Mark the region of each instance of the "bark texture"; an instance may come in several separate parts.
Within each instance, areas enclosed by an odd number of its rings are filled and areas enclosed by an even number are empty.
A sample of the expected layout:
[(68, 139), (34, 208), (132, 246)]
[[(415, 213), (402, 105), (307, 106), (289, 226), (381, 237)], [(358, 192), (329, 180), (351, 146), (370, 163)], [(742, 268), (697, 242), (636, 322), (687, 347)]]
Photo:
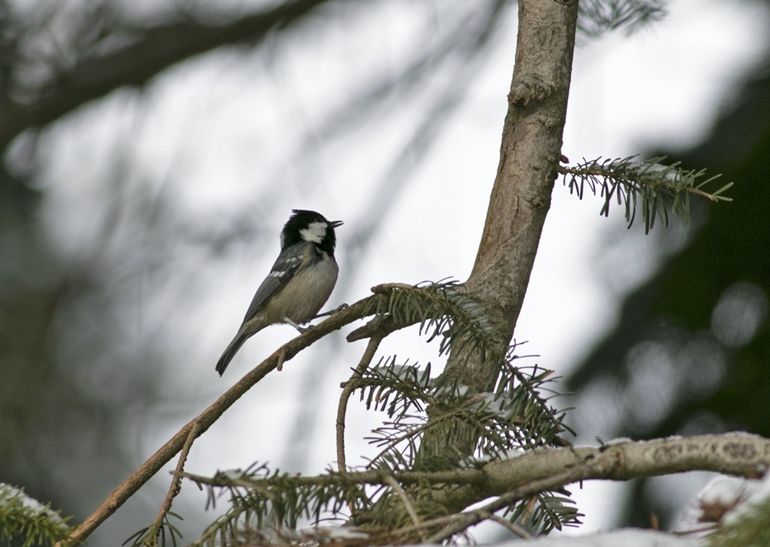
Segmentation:
[(467, 287), (501, 316), (510, 338), (513, 332), (523, 301), (550, 201), (561, 149), (571, 75), (577, 15), (577, 2), (530, 0), (519, 1), (519, 25), (516, 58), (509, 99), (509, 107), (504, 126), (498, 171), (490, 199), (485, 225), (477, 256)]
[[(510, 343), (524, 298), (551, 198), (561, 149), (571, 75), (578, 7), (577, 0), (520, 0), (517, 47), (507, 115), (504, 123), (499, 165), (489, 204), (484, 230), (471, 276), (464, 287), (484, 303), (487, 314), (500, 325), (501, 344)], [(458, 350), (450, 355), (445, 373), (448, 378), (459, 382), (478, 392), (491, 391), (499, 372), (499, 364)], [(440, 454), (448, 448), (441, 443), (445, 437), (440, 430), (426, 435), (424, 445), (427, 455)], [(468, 454), (474, 441), (470, 433), (464, 446), (451, 447)]]

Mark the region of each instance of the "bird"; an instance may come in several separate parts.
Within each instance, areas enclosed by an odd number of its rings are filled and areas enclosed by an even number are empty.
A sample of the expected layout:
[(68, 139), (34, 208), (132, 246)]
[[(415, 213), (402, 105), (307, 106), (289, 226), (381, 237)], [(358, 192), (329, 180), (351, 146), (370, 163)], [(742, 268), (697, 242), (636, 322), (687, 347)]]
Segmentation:
[(299, 326), (312, 320), (329, 298), (335, 286), (339, 270), (334, 254), (336, 243), (335, 228), (342, 225), (343, 221), (330, 221), (318, 212), (293, 208), (292, 214), (282, 229), (280, 237), (281, 251), (270, 272), (258, 288), (237, 333), (220, 358), (215, 369), (221, 376), (237, 352), (248, 338), (270, 325), (281, 323), (290, 324), (301, 333), (307, 331)]

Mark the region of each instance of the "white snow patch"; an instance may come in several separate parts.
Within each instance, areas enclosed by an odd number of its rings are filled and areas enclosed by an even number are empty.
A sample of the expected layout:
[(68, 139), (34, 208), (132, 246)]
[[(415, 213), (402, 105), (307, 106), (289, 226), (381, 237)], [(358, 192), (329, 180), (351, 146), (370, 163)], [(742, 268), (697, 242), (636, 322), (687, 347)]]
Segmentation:
[(231, 481), (237, 481), (245, 478), (245, 474), (243, 470), (239, 468), (229, 469), (217, 472), (217, 474)]
[[(732, 495), (738, 494), (737, 503), (733, 509), (728, 511), (723, 521), (725, 525), (732, 525), (738, 520), (753, 512), (757, 506), (767, 501), (770, 496), (770, 474), (766, 474), (765, 478), (761, 480), (751, 480), (747, 479), (740, 482), (744, 483), (736, 487), (736, 491), (732, 493)], [(716, 491), (713, 495), (710, 491), (704, 493), (715, 497), (721, 494), (729, 499), (730, 493), (728, 488), (724, 488), (723, 492)]]
[(45, 515), (53, 521), (65, 525), (64, 521), (59, 514), (32, 498), (25, 494), (23, 490), (8, 484), (0, 483), (0, 506), (17, 501), (21, 503), (23, 507), (30, 509), (32, 513)]
[[(671, 534), (652, 530), (630, 529), (623, 529), (614, 531), (581, 536), (574, 536), (554, 538), (543, 538), (527, 541), (526, 544), (538, 547), (705, 547), (705, 543), (698, 538), (676, 536)], [(498, 544), (494, 547), (518, 547), (522, 546), (522, 541), (510, 541)]]
[(610, 440), (605, 443), (604, 442), (604, 446), (611, 446), (615, 445), (631, 443), (634, 442), (631, 438), (621, 437)]
[[(538, 538), (524, 542), (520, 540), (513, 540), (495, 544), (494, 547), (519, 547), (523, 545), (539, 547), (706, 547), (706, 543), (699, 538), (678, 536), (668, 533), (650, 530), (634, 529), (625, 529), (582, 536), (571, 536)], [(421, 547), (428, 544), (418, 544), (410, 547)]]

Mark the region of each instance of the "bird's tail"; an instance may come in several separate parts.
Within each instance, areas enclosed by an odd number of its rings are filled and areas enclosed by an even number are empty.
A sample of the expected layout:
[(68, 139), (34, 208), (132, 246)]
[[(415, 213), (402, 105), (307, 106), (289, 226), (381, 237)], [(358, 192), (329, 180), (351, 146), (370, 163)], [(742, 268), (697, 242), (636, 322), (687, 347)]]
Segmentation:
[(216, 366), (216, 370), (221, 377), (225, 370), (235, 355), (241, 347), (250, 336), (239, 332), (224, 351)]

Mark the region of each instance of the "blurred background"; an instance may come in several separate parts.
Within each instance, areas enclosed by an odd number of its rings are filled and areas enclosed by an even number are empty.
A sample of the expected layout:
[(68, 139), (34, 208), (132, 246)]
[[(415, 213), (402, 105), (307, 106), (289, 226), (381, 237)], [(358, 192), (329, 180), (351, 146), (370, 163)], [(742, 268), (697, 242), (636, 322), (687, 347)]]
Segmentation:
[[(339, 282), (328, 307), (361, 299), (378, 283), (467, 278), (472, 266), (496, 169), (515, 51), (516, 3), (502, 0), (218, 2), (0, 0), (0, 303), (0, 478), (82, 521), (138, 464), (295, 332), (288, 326), (272, 327), (249, 340), (221, 380), (213, 366), (239, 325), (252, 296), (279, 251), (279, 230), (293, 208), (309, 208), (346, 223), (338, 231)], [(695, 200), (691, 225), (626, 229), (620, 209), (599, 218), (600, 198), (576, 199), (559, 181), (515, 337), (531, 360), (564, 376), (559, 385), (581, 444), (625, 435), (637, 439), (740, 429), (770, 436), (770, 328), (767, 321), (770, 285), (770, 160), (770, 7), (765, 0), (673, 0), (625, 3), (650, 8), (651, 25), (601, 32), (585, 18), (576, 53), (563, 153), (572, 160), (659, 154), (734, 181), (733, 203), (712, 205)], [(344, 342), (345, 331), (327, 338), (260, 383), (194, 444), (186, 469), (203, 475), (260, 461), (290, 472), (319, 472), (335, 460), (333, 427), (339, 389), (364, 346)], [(618, 525), (649, 526), (651, 512), (669, 529), (687, 520), (687, 502), (709, 477), (705, 473), (618, 484), (591, 483), (574, 493), (586, 521), (578, 533)], [(163, 471), (89, 538), (92, 546), (116, 545), (153, 520), (171, 478)], [(173, 506), (188, 542), (222, 510), (204, 512), (205, 496), (187, 484)], [(411, 330), (392, 336), (379, 353), (438, 366), (435, 350)], [(355, 464), (372, 451), (363, 438), (381, 417), (353, 405), (348, 432), (348, 461)], [(503, 538), (499, 528), (479, 530), (479, 542)]]

